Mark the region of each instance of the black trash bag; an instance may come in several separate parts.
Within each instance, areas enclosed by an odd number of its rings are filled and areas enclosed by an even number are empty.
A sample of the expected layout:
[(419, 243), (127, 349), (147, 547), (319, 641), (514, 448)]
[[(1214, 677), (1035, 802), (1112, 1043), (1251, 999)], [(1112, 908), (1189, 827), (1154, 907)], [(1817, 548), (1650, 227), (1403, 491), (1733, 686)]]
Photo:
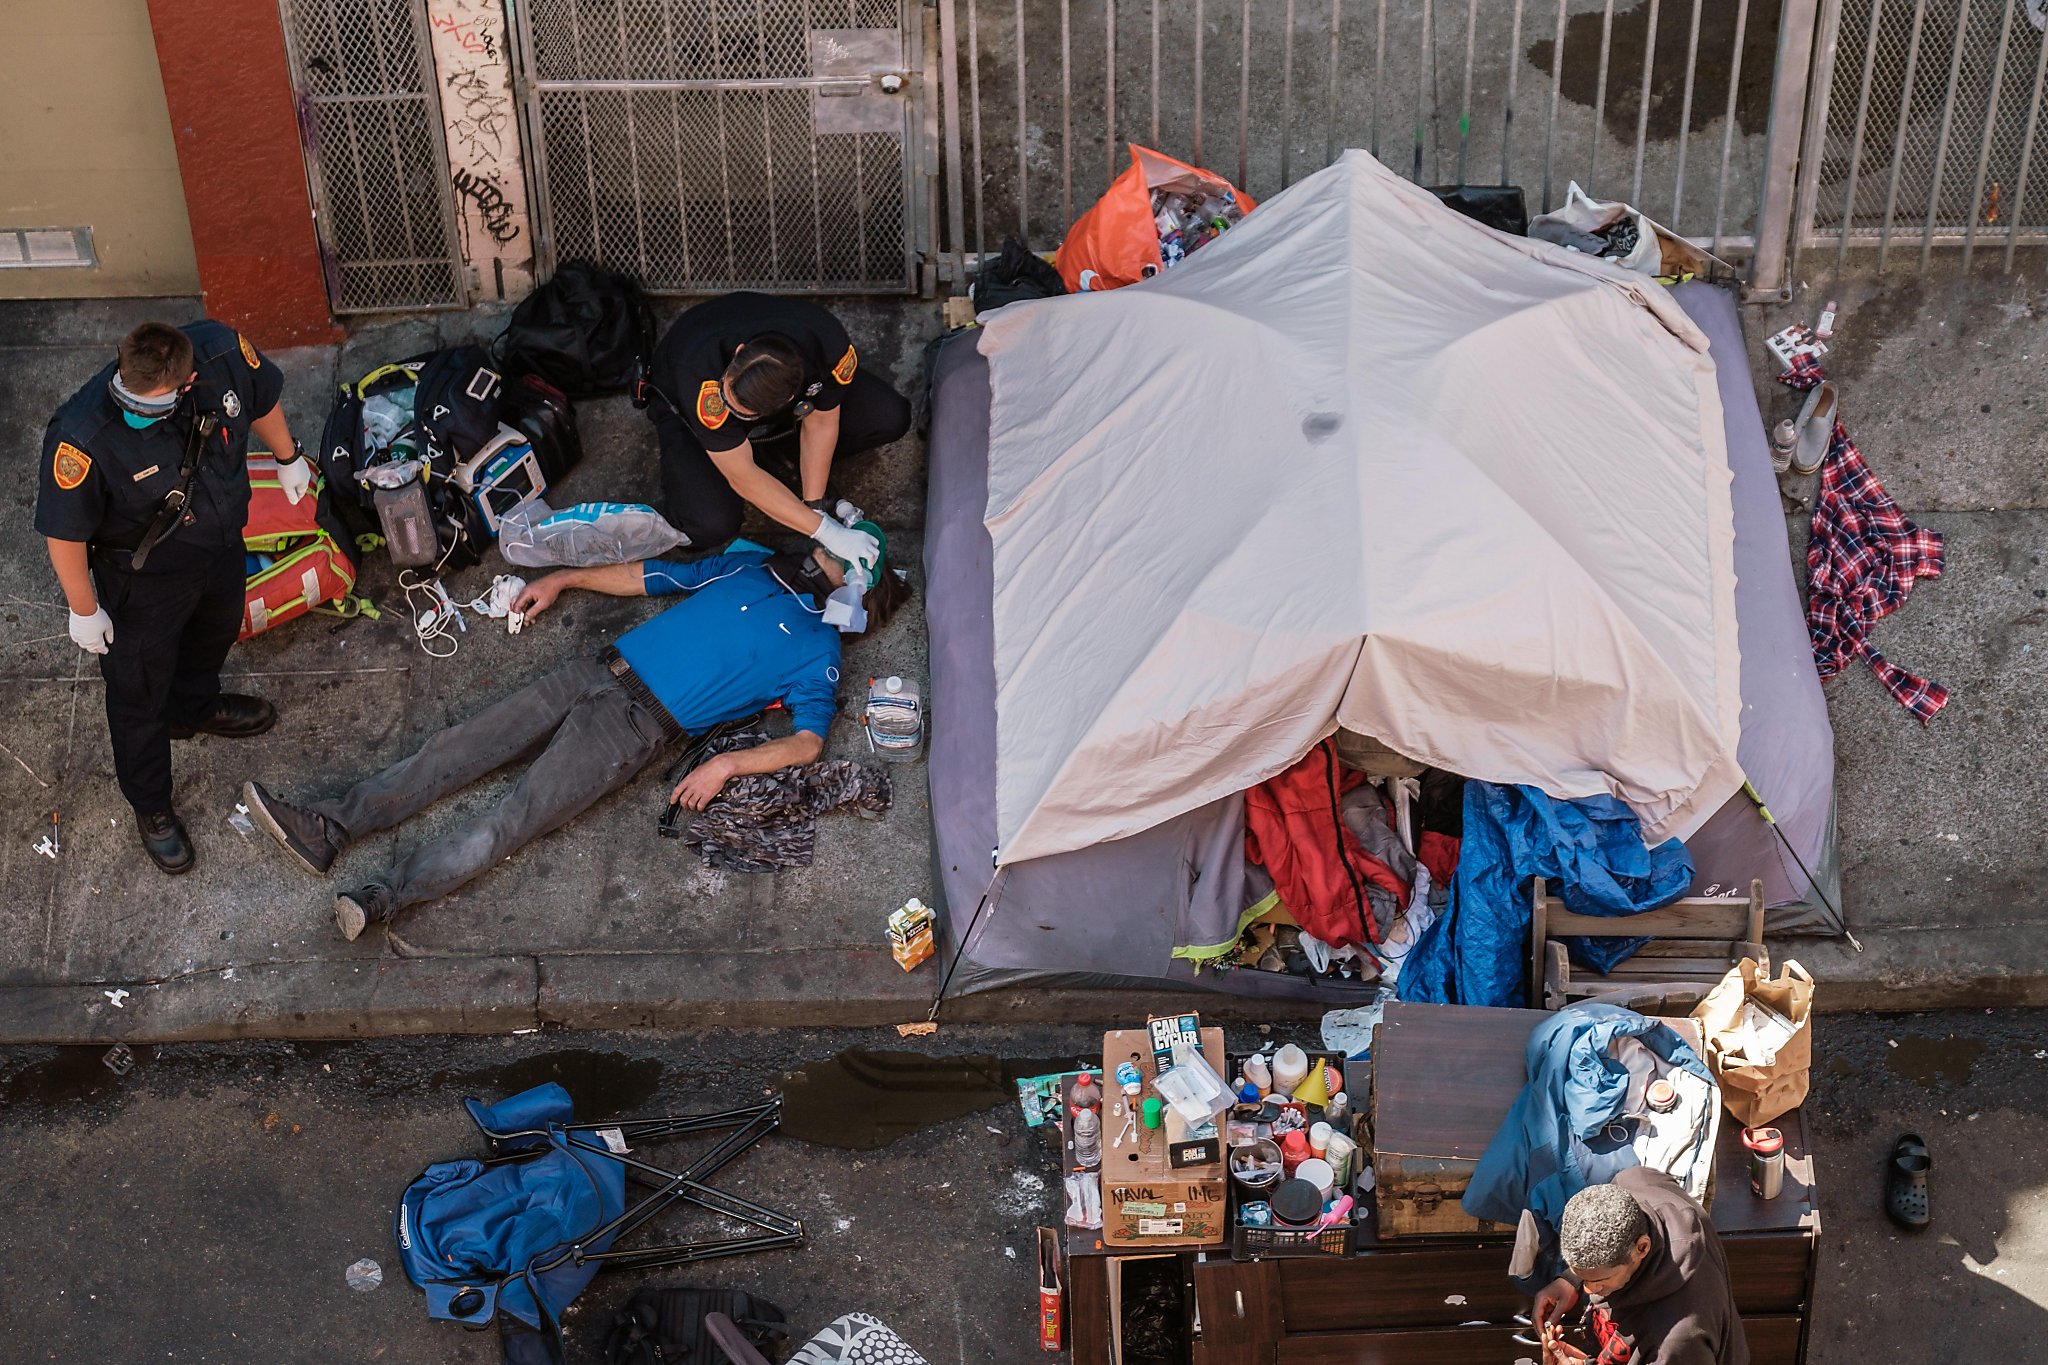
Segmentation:
[(1485, 225), (1511, 235), (1527, 236), (1529, 220), (1522, 189), (1518, 186), (1464, 186), (1432, 187), (1431, 191), (1447, 206)]
[(774, 1304), (741, 1290), (670, 1287), (634, 1291), (625, 1310), (615, 1315), (605, 1348), (606, 1365), (724, 1365), (725, 1357), (713, 1341), (703, 1321), (708, 1313), (722, 1313), (731, 1318), (748, 1341), (769, 1360), (776, 1360), (788, 1335), (786, 1314)]
[(985, 311), (1022, 300), (1058, 296), (1067, 292), (1058, 271), (1034, 252), (1017, 236), (1006, 237), (999, 255), (992, 263), (985, 262), (970, 293), (977, 311)]
[(636, 406), (646, 406), (655, 340), (654, 316), (637, 279), (581, 260), (566, 263), (516, 306), (506, 327), (494, 343), (493, 352), (508, 375), (536, 374), (574, 400), (631, 392)]

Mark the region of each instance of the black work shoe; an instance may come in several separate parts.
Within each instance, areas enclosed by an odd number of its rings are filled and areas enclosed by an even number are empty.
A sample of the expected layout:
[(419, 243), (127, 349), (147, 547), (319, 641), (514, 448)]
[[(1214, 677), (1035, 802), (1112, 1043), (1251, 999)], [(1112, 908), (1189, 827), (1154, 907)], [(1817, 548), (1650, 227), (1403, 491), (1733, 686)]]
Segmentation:
[(196, 861), (196, 852), (182, 823), (173, 811), (137, 815), (137, 821), (143, 847), (153, 862), (166, 874), (179, 875), (191, 870)]
[(188, 723), (173, 723), (169, 730), (173, 739), (189, 739), (200, 733), (232, 738), (251, 737), (263, 734), (275, 725), (277, 718), (276, 708), (266, 700), (241, 694), (221, 693), (214, 699), (210, 711), (201, 719)]
[(325, 876), (349, 840), (339, 826), (314, 813), (281, 800), (253, 780), (242, 787), (242, 801), (257, 825), (264, 830), (306, 871), (315, 876)]
[(354, 942), (371, 923), (381, 922), (389, 918), (385, 888), (371, 884), (351, 892), (338, 893), (335, 899), (334, 914), (336, 924), (346, 940)]

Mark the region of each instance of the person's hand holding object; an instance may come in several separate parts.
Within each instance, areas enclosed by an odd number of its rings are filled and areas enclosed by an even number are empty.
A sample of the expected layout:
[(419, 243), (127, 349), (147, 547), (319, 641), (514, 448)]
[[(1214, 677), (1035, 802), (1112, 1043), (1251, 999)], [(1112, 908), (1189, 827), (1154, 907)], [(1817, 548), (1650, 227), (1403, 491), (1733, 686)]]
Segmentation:
[(871, 572), (879, 557), (880, 547), (875, 537), (864, 531), (849, 527), (829, 516), (821, 514), (818, 526), (811, 535), (827, 552), (850, 564), (856, 564)]
[(546, 575), (526, 585), (512, 603), (511, 612), (521, 617), (521, 625), (530, 624), (533, 618), (553, 605), (566, 585), (559, 573)]
[(1559, 1276), (1535, 1295), (1533, 1318), (1539, 1327), (1553, 1326), (1578, 1300), (1579, 1290), (1570, 1278)]

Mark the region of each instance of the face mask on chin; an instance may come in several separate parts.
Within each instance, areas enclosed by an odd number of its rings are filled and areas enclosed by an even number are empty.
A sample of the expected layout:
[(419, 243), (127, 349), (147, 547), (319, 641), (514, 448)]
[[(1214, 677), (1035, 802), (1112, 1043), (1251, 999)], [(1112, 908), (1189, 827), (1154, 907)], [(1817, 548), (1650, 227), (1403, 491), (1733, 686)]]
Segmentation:
[(123, 409), (121, 415), (125, 423), (133, 430), (143, 431), (165, 419), (161, 416), (143, 416)]

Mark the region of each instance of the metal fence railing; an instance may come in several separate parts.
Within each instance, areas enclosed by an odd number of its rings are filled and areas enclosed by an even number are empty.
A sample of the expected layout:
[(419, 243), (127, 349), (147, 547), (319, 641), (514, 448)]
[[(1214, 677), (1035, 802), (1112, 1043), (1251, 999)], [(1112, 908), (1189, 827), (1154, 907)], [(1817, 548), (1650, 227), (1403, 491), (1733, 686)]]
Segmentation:
[(1423, 184), (1518, 184), (1534, 214), (1558, 206), (1572, 180), (1597, 198), (1624, 199), (1720, 255), (1783, 257), (1816, 0), (1290, 0), (937, 0), (945, 62), (946, 253), (955, 269), (1014, 233), (1047, 248), (1129, 162), (1123, 144), (1133, 140), (1222, 173), (1262, 200), (1355, 146)]
[(925, 174), (917, 117), (923, 28), (921, 10), (898, 0), (529, 0), (514, 8), (542, 270), (579, 256), (632, 272), (654, 293), (695, 293), (747, 286), (793, 292), (905, 291), (916, 285)]
[(2048, 243), (2048, 163), (2048, 136), (2042, 133), (2044, 82), (2048, 82), (2048, 44), (2034, 18), (2043, 7), (2020, 0), (1824, 0), (1815, 61), (1814, 92), (1799, 180), (1798, 219), (1802, 249), (1831, 253), (1837, 273), (1845, 266), (1850, 248), (1875, 248), (1878, 268), (1898, 249), (1916, 250), (1924, 271), (1935, 248), (1960, 246), (1966, 269), (1980, 246), (2000, 249), (2008, 271), (2019, 245)]
[(308, 178), (333, 310), (342, 313), (461, 307), (468, 299), (460, 257), (439, 102), (428, 49), (425, 5), (419, 0), (282, 0), (283, 26), (307, 158)]

